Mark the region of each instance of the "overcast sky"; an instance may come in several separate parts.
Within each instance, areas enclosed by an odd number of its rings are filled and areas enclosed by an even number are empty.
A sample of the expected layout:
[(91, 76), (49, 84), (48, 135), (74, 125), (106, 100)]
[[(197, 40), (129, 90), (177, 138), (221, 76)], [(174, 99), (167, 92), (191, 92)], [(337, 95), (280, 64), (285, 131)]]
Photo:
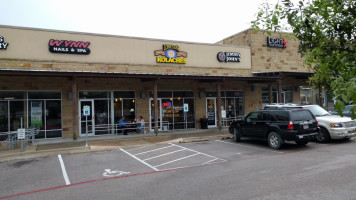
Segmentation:
[[(208, 43), (214, 43), (232, 35), (242, 31), (250, 27), (250, 21), (254, 20), (257, 12), (258, 5), (266, 0), (124, 0), (10, 0), (0, 0), (0, 25), (41, 28), (67, 31), (84, 32), (137, 37)], [(269, 0), (273, 3), (278, 0)]]

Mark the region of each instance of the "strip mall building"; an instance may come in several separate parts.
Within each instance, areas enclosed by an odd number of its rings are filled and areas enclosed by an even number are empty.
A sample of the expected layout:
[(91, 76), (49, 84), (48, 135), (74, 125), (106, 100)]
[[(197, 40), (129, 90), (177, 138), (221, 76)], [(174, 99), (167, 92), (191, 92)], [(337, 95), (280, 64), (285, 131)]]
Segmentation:
[[(87, 117), (90, 135), (111, 134), (109, 124), (116, 124), (121, 116), (125, 116), (127, 120), (132, 120), (141, 116), (145, 119), (147, 131), (177, 130), (186, 128), (193, 129), (201, 128), (202, 122), (207, 122), (208, 127), (221, 127), (225, 118), (232, 119), (243, 116), (249, 112), (261, 108), (266, 104), (275, 102), (312, 103), (319, 103), (319, 93), (313, 93), (307, 83), (308, 76), (312, 75), (303, 65), (303, 61), (298, 51), (298, 41), (285, 39), (278, 33), (269, 37), (261, 32), (255, 34), (249, 29), (214, 44), (207, 44), (105, 35), (0, 26), (0, 132), (4, 133), (16, 130), (21, 127), (39, 126), (41, 130), (35, 139), (58, 138), (77, 138), (85, 135), (85, 122)], [(83, 110), (88, 105), (90, 109), (89, 115), (84, 115)], [(184, 112), (184, 104), (189, 111)]]

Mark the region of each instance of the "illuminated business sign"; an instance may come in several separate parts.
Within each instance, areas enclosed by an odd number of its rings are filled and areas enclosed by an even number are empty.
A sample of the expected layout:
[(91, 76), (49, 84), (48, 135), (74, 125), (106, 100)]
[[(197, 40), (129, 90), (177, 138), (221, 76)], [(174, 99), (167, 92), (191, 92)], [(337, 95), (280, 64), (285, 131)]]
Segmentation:
[(267, 37), (267, 46), (270, 47), (281, 48), (285, 48), (287, 47), (287, 43), (285, 39), (283, 38), (273, 38)]
[(6, 50), (8, 45), (9, 44), (4, 42), (4, 37), (2, 36), (0, 36), (0, 50)]
[(49, 42), (49, 51), (53, 53), (58, 53), (77, 54), (82, 54), (86, 55), (90, 54), (91, 50), (87, 47), (90, 45), (90, 42), (75, 41), (65, 40), (57, 40), (51, 39)]
[(187, 52), (180, 51), (179, 46), (177, 45), (164, 44), (162, 50), (156, 50), (154, 51), (154, 55), (158, 57), (156, 57), (156, 62), (159, 63), (168, 63), (185, 64), (187, 61)]
[(241, 60), (240, 53), (234, 52), (219, 52), (217, 55), (217, 57), (218, 61), (223, 62), (240, 62)]
[(167, 109), (167, 108), (171, 108), (172, 107), (172, 103), (168, 101), (169, 102), (166, 102), (162, 103), (162, 108)]

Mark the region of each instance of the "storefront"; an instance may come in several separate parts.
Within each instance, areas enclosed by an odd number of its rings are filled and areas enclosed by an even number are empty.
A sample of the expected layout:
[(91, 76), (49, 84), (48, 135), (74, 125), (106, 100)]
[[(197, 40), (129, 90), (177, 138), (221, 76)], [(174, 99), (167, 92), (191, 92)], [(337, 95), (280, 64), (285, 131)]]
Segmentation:
[[(267, 46), (265, 36), (261, 33), (253, 36), (249, 29), (215, 44), (202, 44), (102, 35), (10, 27), (0, 27), (0, 35), (5, 39), (7, 48), (0, 51), (0, 132), (4, 133), (14, 131), (21, 127), (40, 127), (40, 133), (35, 139), (60, 138), (75, 138), (84, 136), (88, 126), (90, 136), (111, 134), (115, 133), (114, 126), (123, 115), (128, 121), (133, 121), (142, 115), (146, 123), (146, 130), (152, 132), (201, 128), (201, 119), (207, 119), (207, 128), (220, 127), (229, 121), (243, 116), (253, 110), (259, 109), (271, 102), (301, 102), (301, 86), (307, 86), (306, 81), (311, 74), (299, 66), (303, 64), (297, 55), (297, 43), (290, 41), (290, 49), (274, 49)], [(83, 114), (84, 107), (89, 107), (91, 112), (87, 115)], [(183, 109), (184, 105), (188, 105), (186, 113)], [(253, 42), (244, 41), (250, 37)]]

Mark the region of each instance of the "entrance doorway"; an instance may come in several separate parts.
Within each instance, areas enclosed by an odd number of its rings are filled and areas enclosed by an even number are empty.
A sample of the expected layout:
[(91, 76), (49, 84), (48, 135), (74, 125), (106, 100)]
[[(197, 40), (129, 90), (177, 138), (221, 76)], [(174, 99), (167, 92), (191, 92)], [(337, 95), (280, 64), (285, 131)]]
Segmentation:
[(212, 127), (216, 127), (217, 123), (216, 114), (216, 98), (214, 97), (207, 97), (206, 100), (206, 114), (208, 121), (208, 128)]
[(155, 113), (155, 106), (158, 106), (158, 130), (161, 131), (162, 129), (162, 99), (160, 98), (156, 99), (158, 100), (158, 105), (155, 105), (154, 103), (154, 99), (152, 98), (150, 98), (150, 111), (149, 109), (150, 115), (150, 127), (151, 131), (153, 131), (155, 127), (155, 123), (154, 119)]
[[(79, 130), (80, 136), (85, 136), (86, 132), (86, 120), (87, 122), (88, 132), (88, 136), (92, 136), (95, 135), (95, 131), (94, 126), (95, 128), (94, 111), (94, 100), (90, 100), (86, 99), (84, 100), (80, 100), (79, 103), (79, 118), (80, 123)], [(90, 112), (88, 116), (84, 116), (83, 111), (84, 106), (89, 106), (90, 108)]]

